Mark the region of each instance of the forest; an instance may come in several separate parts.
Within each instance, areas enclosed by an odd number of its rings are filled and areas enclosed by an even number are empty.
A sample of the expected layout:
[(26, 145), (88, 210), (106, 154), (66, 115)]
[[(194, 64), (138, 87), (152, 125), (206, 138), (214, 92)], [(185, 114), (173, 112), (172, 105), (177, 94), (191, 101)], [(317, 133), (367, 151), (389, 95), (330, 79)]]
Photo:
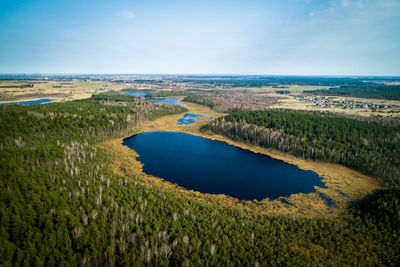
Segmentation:
[(328, 77), (287, 76), (266, 76), (260, 75), (262, 76), (197, 76), (195, 77), (187, 76), (180, 79), (171, 79), (175, 82), (179, 82), (197, 84), (204, 84), (210, 87), (235, 88), (236, 87), (255, 87), (289, 85), (297, 85), (320, 86), (330, 86), (353, 85), (359, 85), (364, 83), (361, 79), (350, 78)]
[(192, 94), (185, 97), (184, 100), (185, 101), (202, 105), (207, 106), (211, 108), (213, 108), (219, 105), (219, 104), (214, 102), (208, 98), (200, 95), (199, 95)]
[(372, 98), (377, 99), (400, 100), (400, 85), (387, 85), (372, 83), (367, 84), (351, 85), (343, 86), (343, 85), (338, 88), (331, 88), (327, 90), (304, 91), (304, 93), (308, 93), (322, 95), (342, 96), (351, 97)]
[(182, 96), (191, 96), (198, 97), (206, 95), (215, 94), (221, 94), (229, 92), (225, 90), (209, 90), (195, 89), (191, 88), (191, 89), (182, 90), (162, 91), (150, 91), (147, 96), (149, 98), (167, 97)]
[[(186, 266), (291, 265), (379, 265), (396, 266), (400, 260), (400, 215), (399, 190), (392, 186), (353, 204), (343, 216), (336, 218), (308, 218), (288, 216), (250, 215), (241, 209), (187, 199), (161, 188), (150, 186), (114, 173), (109, 165), (114, 155), (98, 146), (103, 140), (129, 135), (142, 123), (166, 115), (186, 112), (184, 108), (149, 101), (136, 97), (102, 94), (89, 99), (29, 106), (0, 106), (0, 266), (72, 266), (81, 265), (97, 266), (114, 265), (155, 266), (178, 265)], [(343, 145), (343, 139), (355, 143), (353, 148), (356, 158), (364, 154), (356, 149), (369, 151), (369, 161), (381, 162), (388, 158), (387, 151), (392, 151), (391, 161), (381, 167), (386, 179), (393, 181), (398, 170), (398, 143), (393, 129), (373, 126), (369, 131), (363, 123), (352, 125), (353, 121), (338, 121), (333, 128), (329, 126), (335, 119), (323, 114), (285, 114), (282, 110), (275, 113), (255, 112), (238, 112), (212, 123), (206, 130), (220, 131), (220, 123), (234, 136), (242, 137), (243, 125), (246, 120), (248, 140), (253, 142), (261, 127), (269, 127), (271, 140), (278, 140), (275, 136), (288, 140), (277, 144), (284, 150), (290, 150), (299, 141), (292, 136), (299, 134), (305, 141), (317, 144), (318, 149), (311, 154), (304, 149), (304, 155), (341, 160), (339, 150)], [(327, 154), (324, 143), (326, 139), (335, 153)], [(314, 140), (308, 132), (311, 128), (319, 136)], [(364, 148), (363, 142), (371, 144), (373, 149)], [(367, 158), (357, 161), (362, 167)], [(341, 137), (332, 136), (330, 130)], [(352, 154), (342, 156), (351, 158)]]
[(399, 186), (400, 170), (400, 126), (381, 125), (375, 122), (370, 122), (336, 116), (326, 112), (317, 112), (286, 110), (264, 110), (262, 111), (238, 111), (221, 118), (214, 120), (207, 125), (203, 126), (202, 130), (221, 134), (232, 139), (247, 142), (261, 146), (275, 149), (305, 158), (341, 164), (382, 179), (387, 183)]

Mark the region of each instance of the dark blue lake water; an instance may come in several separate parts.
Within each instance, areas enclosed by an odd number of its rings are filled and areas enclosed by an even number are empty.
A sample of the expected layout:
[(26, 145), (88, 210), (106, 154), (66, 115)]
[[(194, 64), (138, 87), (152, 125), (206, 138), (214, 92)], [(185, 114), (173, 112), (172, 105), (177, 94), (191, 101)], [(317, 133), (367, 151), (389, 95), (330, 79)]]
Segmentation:
[(40, 100), (23, 101), (14, 102), (4, 103), (0, 103), (0, 105), (14, 105), (14, 104), (29, 105), (37, 104), (48, 103), (56, 100), (53, 99), (38, 99)]
[(135, 150), (140, 156), (138, 160), (144, 164), (143, 169), (145, 173), (159, 177), (188, 189), (199, 191), (203, 193), (223, 194), (245, 200), (261, 200), (267, 198), (273, 199), (297, 193), (304, 193), (315, 192), (314, 186), (325, 187), (319, 176), (315, 172), (302, 170), (295, 166), (262, 154), (257, 154), (225, 143), (187, 134), (175, 132), (147, 132), (125, 139), (123, 144)]
[(184, 98), (146, 98), (146, 95), (149, 93), (147, 92), (124, 92), (123, 94), (134, 96), (138, 96), (156, 102), (164, 103), (180, 106), (182, 106), (176, 102), (179, 100), (181, 100)]

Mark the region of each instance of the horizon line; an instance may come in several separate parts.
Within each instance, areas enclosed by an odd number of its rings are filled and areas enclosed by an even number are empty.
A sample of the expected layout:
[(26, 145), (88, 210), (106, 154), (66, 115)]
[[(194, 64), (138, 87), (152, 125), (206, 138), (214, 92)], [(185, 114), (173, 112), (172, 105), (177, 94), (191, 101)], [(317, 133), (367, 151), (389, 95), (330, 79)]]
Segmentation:
[(400, 78), (400, 75), (353, 75), (345, 74), (347, 75), (324, 74), (236, 74), (232, 73), (232, 74), (205, 73), (100, 73), (54, 73), (38, 72), (40, 73), (30, 72), (18, 72), (14, 73), (0, 73), (0, 76), (11, 76), (13, 75), (18, 76), (22, 75), (33, 76), (81, 76), (88, 75), (99, 76), (103, 75), (126, 76), (132, 76), (136, 75), (145, 76), (212, 76), (216, 77), (225, 76), (238, 76), (236, 77), (245, 76), (253, 76), (276, 77), (318, 77), (341, 78), (369, 78), (373, 77), (390, 78)]

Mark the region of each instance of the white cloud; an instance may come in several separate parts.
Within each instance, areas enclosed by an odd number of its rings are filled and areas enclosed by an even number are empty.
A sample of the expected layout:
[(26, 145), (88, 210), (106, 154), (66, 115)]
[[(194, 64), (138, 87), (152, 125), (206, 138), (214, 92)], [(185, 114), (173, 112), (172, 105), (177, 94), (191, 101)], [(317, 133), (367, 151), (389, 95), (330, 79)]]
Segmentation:
[(135, 18), (135, 14), (133, 12), (126, 10), (125, 11), (121, 11), (120, 14), (121, 16), (127, 19), (131, 19)]
[(349, 1), (347, 0), (341, 0), (341, 5), (344, 7), (348, 7), (349, 3)]

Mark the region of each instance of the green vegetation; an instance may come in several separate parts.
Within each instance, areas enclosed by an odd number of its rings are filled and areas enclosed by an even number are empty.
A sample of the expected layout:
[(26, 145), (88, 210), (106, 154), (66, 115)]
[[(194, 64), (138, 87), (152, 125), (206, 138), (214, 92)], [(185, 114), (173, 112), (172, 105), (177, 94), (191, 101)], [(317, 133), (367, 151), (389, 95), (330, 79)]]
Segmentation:
[(202, 95), (221, 94), (226, 93), (226, 90), (213, 90), (195, 89), (190, 89), (190, 90), (170, 91), (154, 91), (149, 93), (146, 97), (150, 98), (165, 97), (184, 96)]
[(210, 107), (211, 108), (213, 108), (219, 105), (220, 104), (216, 103), (209, 99), (203, 96), (199, 95), (195, 95), (191, 94), (193, 95), (189, 95), (182, 100), (184, 101), (194, 103)]
[(381, 190), (375, 193), (356, 203), (356, 205), (352, 207), (352, 211), (357, 215), (369, 222), (375, 224), (379, 224), (383, 227), (388, 227), (392, 229), (400, 229), (399, 197), (400, 193), (398, 189), (388, 189), (384, 190)]
[(363, 84), (362, 79), (346, 78), (329, 78), (325, 77), (289, 76), (261, 76), (257, 77), (245, 76), (228, 76), (220, 77), (206, 76), (200, 77), (200, 76), (195, 79), (191, 79), (190, 77), (186, 77), (186, 79), (181, 80), (177, 79), (171, 81), (176, 82), (189, 83), (199, 85), (206, 85), (209, 87), (233, 88), (238, 87), (265, 87), (267, 86), (278, 87), (294, 85), (305, 86), (333, 86), (348, 85)]
[(183, 96), (188, 95), (188, 92), (184, 91), (152, 91), (154, 92), (149, 92), (146, 96), (146, 97), (151, 98), (161, 98), (166, 97)]
[(95, 95), (92, 96), (92, 99), (97, 100), (111, 101), (120, 102), (131, 102), (136, 97), (134, 96), (124, 95), (114, 91), (110, 91), (108, 92), (107, 92)]
[(186, 97), (182, 100), (184, 101), (198, 104), (206, 106), (213, 108), (219, 105), (219, 104), (214, 102), (208, 98), (207, 97), (206, 95), (210, 95), (211, 93), (216, 94), (221, 94), (221, 92), (220, 91), (216, 92), (215, 90), (208, 91), (202, 90), (186, 90), (184, 91), (165, 91), (151, 92), (146, 95), (147, 98), (169, 97), (180, 96), (184, 96)]
[[(109, 166), (113, 156), (96, 145), (109, 138), (120, 137), (132, 132), (142, 121), (184, 111), (181, 107), (160, 104), (133, 97), (123, 99), (116, 95), (102, 95), (86, 100), (30, 106), (0, 106), (0, 265), (4, 266), (125, 265), (200, 265), (211, 266), (261, 265), (381, 265), (396, 266), (400, 260), (399, 221), (399, 191), (383, 192), (361, 202), (341, 218), (331, 219), (311, 219), (289, 216), (249, 216), (239, 209), (206, 204), (184, 198), (155, 186), (147, 186), (114, 173)], [(374, 213), (367, 209), (370, 205), (374, 208)]]
[(128, 88), (124, 88), (126, 89), (121, 89), (120, 92), (150, 92), (154, 90), (150, 89), (140, 89)]
[(305, 91), (318, 91), (325, 90), (330, 88), (332, 88), (328, 86), (298, 85), (289, 85), (285, 86), (279, 85), (268, 85), (270, 86), (242, 87), (237, 87), (231, 88), (235, 90), (233, 91), (245, 93), (254, 92), (259, 93), (274, 92), (279, 94), (300, 93), (304, 92)]
[(34, 84), (17, 84), (13, 85), (0, 85), (0, 88), (33, 88), (34, 86)]
[(325, 90), (303, 91), (306, 93), (310, 93), (322, 95), (346, 96), (349, 97), (373, 98), (377, 98), (395, 100), (400, 100), (400, 85), (393, 85), (371, 84), (361, 84), (357, 85), (345, 86), (340, 86), (340, 88), (330, 88), (329, 90)]
[(289, 90), (277, 90), (276, 93), (281, 94), (289, 94), (292, 92)]
[(399, 185), (400, 169), (400, 127), (385, 126), (375, 123), (334, 116), (328, 113), (285, 110), (266, 110), (262, 111), (241, 111), (232, 113), (227, 116), (213, 121), (201, 130), (210, 130), (235, 140), (240, 140), (265, 147), (269, 147), (301, 157), (341, 164), (380, 178), (384, 178), (387, 183)]

